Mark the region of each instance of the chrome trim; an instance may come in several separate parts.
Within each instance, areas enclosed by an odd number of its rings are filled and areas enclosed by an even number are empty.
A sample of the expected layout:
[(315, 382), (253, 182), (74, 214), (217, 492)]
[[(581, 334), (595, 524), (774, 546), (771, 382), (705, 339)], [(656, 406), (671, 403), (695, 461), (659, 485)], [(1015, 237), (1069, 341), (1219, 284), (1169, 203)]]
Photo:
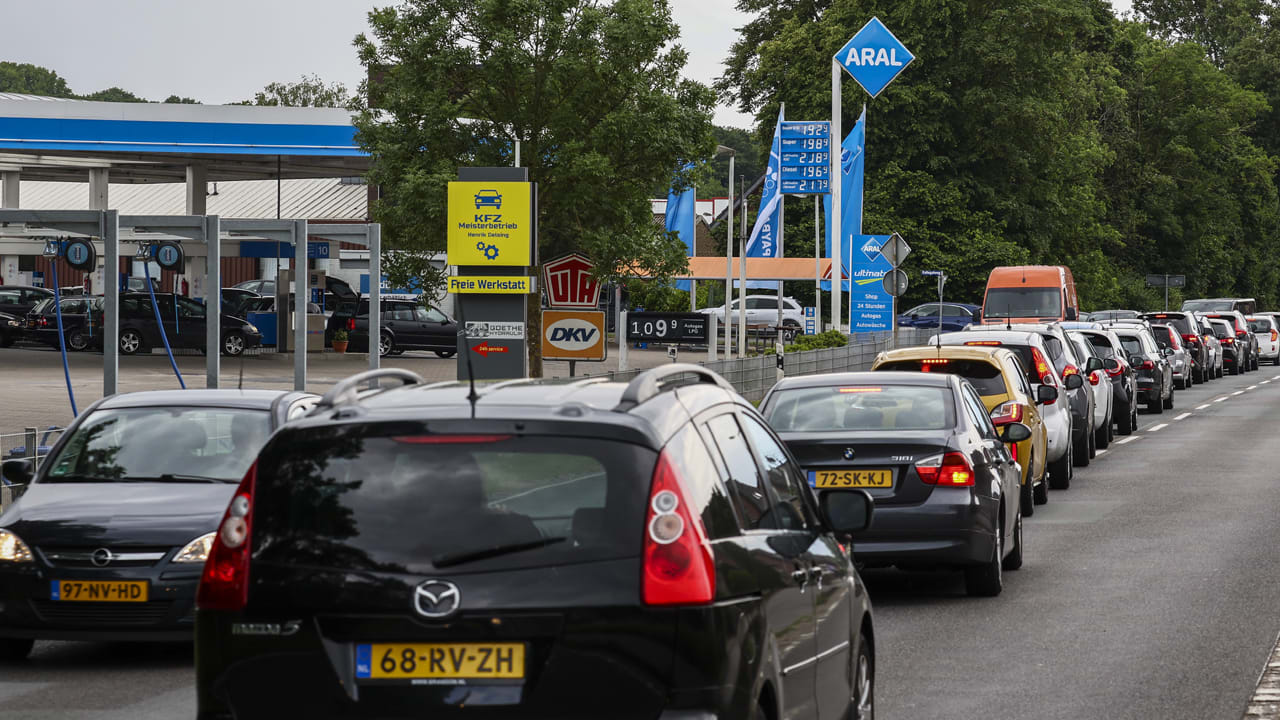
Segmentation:
[(817, 655), (815, 659), (820, 660), (832, 654), (844, 649), (850, 645), (850, 641), (845, 641), (840, 644), (822, 652)]
[[(119, 553), (113, 552), (110, 557), (110, 562), (123, 561), (157, 561), (163, 558), (167, 553), (163, 552), (147, 552)], [(44, 556), (51, 560), (92, 562), (94, 552), (53, 552), (43, 551)]]
[(781, 672), (784, 676), (793, 671), (817, 662), (824, 658), (845, 648), (850, 645), (849, 641), (845, 641), (840, 644), (822, 652), (817, 655), (785, 668), (783, 668)]

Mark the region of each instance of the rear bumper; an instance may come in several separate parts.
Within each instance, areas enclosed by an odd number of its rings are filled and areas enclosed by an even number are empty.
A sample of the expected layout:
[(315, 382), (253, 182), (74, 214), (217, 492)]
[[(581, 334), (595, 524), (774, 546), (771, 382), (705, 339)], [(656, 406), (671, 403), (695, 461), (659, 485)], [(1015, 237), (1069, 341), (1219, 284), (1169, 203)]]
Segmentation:
[(853, 537), (853, 551), (857, 560), (872, 565), (965, 565), (982, 563), (989, 560), (993, 551), (999, 506), (996, 499), (976, 496), (967, 489), (935, 488), (925, 503), (902, 507), (876, 505), (870, 529)]

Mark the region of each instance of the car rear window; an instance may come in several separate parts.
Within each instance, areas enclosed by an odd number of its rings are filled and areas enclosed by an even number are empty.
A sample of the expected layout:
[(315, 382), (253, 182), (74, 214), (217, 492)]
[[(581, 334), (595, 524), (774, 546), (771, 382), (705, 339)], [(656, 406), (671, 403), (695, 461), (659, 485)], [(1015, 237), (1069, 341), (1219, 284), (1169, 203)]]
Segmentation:
[(799, 431), (876, 430), (940, 430), (951, 426), (953, 414), (950, 391), (944, 388), (901, 385), (862, 385), (798, 388), (778, 391), (771, 400), (766, 420), (778, 432)]
[(1179, 334), (1188, 334), (1192, 333), (1191, 326), (1185, 315), (1179, 314), (1153, 313), (1142, 316), (1146, 319), (1154, 323), (1158, 323), (1172, 326), (1176, 328)]
[(1262, 333), (1269, 332), (1272, 328), (1272, 323), (1269, 319), (1255, 318), (1249, 318), (1248, 321), (1250, 331), (1256, 333)]
[(1109, 358), (1114, 357), (1114, 349), (1108, 339), (1102, 336), (1089, 333), (1083, 333), (1083, 335), (1088, 341), (1094, 349), (1095, 353), (1104, 358)]
[(958, 375), (965, 378), (971, 382), (980, 395), (986, 396), (1008, 394), (1000, 368), (989, 362), (965, 359), (931, 358), (929, 359), (893, 361), (880, 366), (876, 370), (945, 373)]
[(1144, 355), (1145, 351), (1139, 338), (1135, 336), (1123, 335), (1118, 335), (1121, 344), (1126, 353), (1137, 355)]
[(1230, 300), (1191, 300), (1183, 303), (1182, 309), (1187, 311), (1202, 312), (1233, 310), (1235, 305), (1234, 301)]
[(255, 500), (254, 537), (261, 544), (255, 560), (283, 564), (307, 564), (351, 570), (419, 573), (454, 566), (487, 570), (569, 564), (637, 556), (640, 552), (644, 511), (657, 453), (637, 445), (592, 437), (425, 435), (416, 423), (345, 426), (290, 432), (274, 441), (263, 454)]

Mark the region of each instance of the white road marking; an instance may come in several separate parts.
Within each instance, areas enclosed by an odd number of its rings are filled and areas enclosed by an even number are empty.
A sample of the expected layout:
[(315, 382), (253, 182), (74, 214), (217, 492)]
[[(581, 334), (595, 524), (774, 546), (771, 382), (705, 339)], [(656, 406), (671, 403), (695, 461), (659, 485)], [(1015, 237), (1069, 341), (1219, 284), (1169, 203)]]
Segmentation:
[(1212, 401), (1215, 403), (1218, 403), (1226, 400), (1229, 399), (1228, 396), (1224, 396), (1216, 398)]
[(1161, 430), (1169, 425), (1166, 423), (1162, 423), (1154, 426), (1148, 429), (1148, 432), (1155, 432)]
[(1208, 408), (1209, 404), (1208, 403), (1195, 407), (1196, 410), (1203, 410)]
[(1246, 390), (1252, 390), (1257, 388), (1259, 386), (1255, 384), (1247, 387)]
[(1267, 663), (1260, 674), (1252, 700), (1246, 710), (1244, 717), (1252, 719), (1272, 718), (1276, 716), (1276, 703), (1277, 697), (1280, 693), (1280, 638), (1273, 648)]
[(1131, 435), (1117, 441), (1117, 444), (1126, 444), (1134, 441), (1140, 439), (1140, 436), (1135, 435)]
[(1108, 451), (1104, 449), (1097, 449), (1095, 453), (1096, 456), (1100, 456), (1106, 453)]
[(1189, 412), (1185, 412), (1187, 413), (1183, 413), (1178, 416), (1174, 418), (1175, 421), (1182, 420), (1190, 416), (1192, 414)]
[(1237, 396), (1243, 394), (1244, 390), (1240, 390), (1233, 393), (1232, 392), (1232, 396)]

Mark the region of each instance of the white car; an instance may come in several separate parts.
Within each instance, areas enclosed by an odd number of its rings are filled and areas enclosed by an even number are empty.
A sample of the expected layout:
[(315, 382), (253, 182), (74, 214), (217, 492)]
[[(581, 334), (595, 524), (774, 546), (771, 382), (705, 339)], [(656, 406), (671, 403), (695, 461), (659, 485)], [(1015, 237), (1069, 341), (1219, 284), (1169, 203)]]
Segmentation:
[[(1113, 413), (1113, 391), (1112, 384), (1105, 368), (1100, 367), (1087, 373), (1087, 386), (1094, 396), (1094, 413), (1095, 445), (1102, 450), (1108, 447), (1115, 431), (1112, 425)], [(1067, 337), (1072, 344), (1077, 358), (1082, 360), (1082, 364), (1086, 369), (1093, 358), (1097, 359), (1094, 366), (1101, 366), (1106, 360), (1091, 342), (1079, 332), (1068, 332)]]
[(1274, 316), (1269, 314), (1260, 314), (1247, 317), (1247, 321), (1251, 332), (1253, 332), (1259, 344), (1259, 361), (1269, 360), (1275, 365), (1280, 365), (1280, 329)]
[[(748, 325), (765, 325), (773, 328), (778, 325), (778, 299), (776, 295), (746, 295), (746, 321)], [(782, 302), (782, 326), (797, 332), (804, 326), (804, 311), (799, 302), (789, 297), (783, 297)], [(724, 305), (719, 305), (698, 310), (699, 313), (716, 316), (720, 323), (724, 325)], [(736, 324), (738, 320), (739, 299), (735, 297), (731, 303), (731, 322)]]

